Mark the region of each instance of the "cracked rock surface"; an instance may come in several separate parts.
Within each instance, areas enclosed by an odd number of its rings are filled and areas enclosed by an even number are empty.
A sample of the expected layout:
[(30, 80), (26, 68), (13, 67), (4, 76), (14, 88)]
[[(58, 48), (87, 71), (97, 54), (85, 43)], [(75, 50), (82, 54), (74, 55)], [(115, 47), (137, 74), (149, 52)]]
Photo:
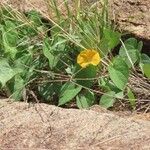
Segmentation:
[(139, 120), (132, 117), (127, 118), (119, 117), (119, 116), (103, 110), (102, 108), (102, 112), (100, 107), (98, 111), (93, 109), (91, 110), (64, 109), (49, 105), (45, 104), (29, 104), (21, 102), (11, 102), (7, 100), (0, 100), (0, 149), (9, 149), (9, 148), (17, 150), (25, 148), (30, 150), (35, 149), (70, 150), (86, 150), (84, 149), (95, 150), (105, 149), (126, 150), (132, 149), (137, 150), (146, 150), (150, 149), (150, 122), (145, 120)]
[(119, 25), (122, 30), (129, 32), (136, 35), (137, 36), (144, 39), (150, 40), (150, 4), (150, 0), (117, 0), (113, 0), (112, 10), (114, 11), (116, 21)]

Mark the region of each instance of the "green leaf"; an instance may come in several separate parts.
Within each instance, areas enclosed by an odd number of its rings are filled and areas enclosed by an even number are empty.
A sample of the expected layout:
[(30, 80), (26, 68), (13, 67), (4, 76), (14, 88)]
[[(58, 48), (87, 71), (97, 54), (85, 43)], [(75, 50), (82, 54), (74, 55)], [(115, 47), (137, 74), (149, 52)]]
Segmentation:
[(121, 36), (121, 34), (120, 33), (116, 31), (116, 32), (111, 29), (106, 29), (108, 28), (104, 29), (104, 38), (107, 40), (109, 49), (111, 49), (115, 47), (119, 44)]
[(101, 57), (105, 57), (111, 50), (119, 44), (121, 35), (119, 34), (121, 33), (116, 32), (111, 29), (104, 29), (104, 35), (100, 41), (100, 43), (99, 47), (101, 51)]
[(11, 21), (7, 21), (9, 20), (5, 21), (5, 25), (4, 29), (5, 31), (3, 33), (3, 38), (5, 38), (5, 39), (9, 45), (10, 46), (11, 46), (15, 47), (17, 43), (18, 37), (18, 33), (16, 29), (17, 26), (15, 25), (16, 24)]
[(9, 44), (11, 46), (15, 47), (17, 43), (17, 39), (18, 41), (17, 37), (18, 36), (14, 34), (14, 33), (6, 31), (3, 36), (3, 37), (5, 41), (5, 43), (6, 41), (8, 45)]
[(47, 38), (44, 40), (43, 53), (46, 58), (48, 58), (49, 62), (49, 65), (52, 70), (57, 64), (59, 59), (58, 55), (56, 56), (55, 57), (51, 48), (51, 45), (49, 44), (51, 44), (49, 39)]
[(53, 100), (53, 95), (55, 94), (59, 94), (60, 93), (61, 83), (53, 82), (55, 83), (46, 83), (38, 86), (38, 90), (39, 94), (44, 100), (48, 102), (48, 101)]
[(81, 86), (77, 86), (74, 84), (69, 82), (67, 83), (62, 87), (59, 98), (59, 102), (58, 106), (64, 105), (66, 103), (70, 101), (81, 91), (82, 87)]
[(145, 54), (141, 54), (141, 63), (146, 64), (144, 63), (149, 63), (150, 65), (150, 57), (149, 56)]
[(99, 104), (100, 105), (103, 107), (107, 108), (112, 107), (115, 102), (115, 92), (111, 91), (109, 92), (108, 92), (101, 96), (101, 98)]
[(138, 44), (137, 48), (140, 52), (142, 50), (143, 46), (143, 42), (141, 40)]
[(115, 96), (116, 98), (121, 99), (124, 97), (124, 93), (125, 92), (121, 91), (115, 94)]
[(99, 79), (98, 82), (99, 85), (101, 89), (103, 89), (105, 91), (110, 91), (111, 90), (109, 84), (108, 86), (109, 80), (109, 79), (105, 77), (103, 77)]
[(109, 77), (103, 77), (105, 78), (100, 78), (98, 81), (100, 88), (104, 89), (103, 90), (108, 92), (109, 91), (115, 91), (113, 92), (118, 93), (122, 91), (111, 81)]
[(1, 59), (0, 62), (0, 81), (2, 85), (2, 87), (5, 86), (6, 82), (8, 81), (15, 76), (18, 72), (18, 70), (13, 70), (10, 66), (6, 59)]
[(81, 97), (77, 96), (76, 99), (76, 101), (78, 108), (82, 109), (83, 108), (89, 108), (90, 106), (88, 100), (90, 99), (88, 99), (84, 96), (79, 96)]
[[(7, 28), (5, 32), (5, 30), (4, 27), (1, 28), (2, 32), (2, 40), (3, 44), (2, 42), (3, 45), (5, 54), (9, 54), (7, 55), (10, 56), (13, 60), (17, 52), (16, 46), (17, 42), (17, 34), (14, 34), (17, 32), (10, 32), (10, 31), (8, 32), (7, 30), (10, 30), (8, 29)], [(12, 29), (11, 29), (11, 31), (15, 31)]]
[(12, 99), (16, 100), (20, 100), (21, 99), (23, 95), (23, 91), (25, 86), (24, 81), (21, 77), (22, 76), (19, 75), (15, 76), (15, 79), (13, 85), (13, 93), (11, 97)]
[(135, 38), (131, 38), (127, 39), (124, 43), (124, 45), (122, 45), (119, 51), (119, 55), (123, 58), (129, 67), (132, 67), (137, 61), (139, 59), (141, 47), (142, 45), (140, 41), (139, 44)]
[(129, 69), (127, 65), (122, 59), (123, 58), (117, 57), (115, 58), (114, 59), (114, 60), (112, 64), (110, 64), (109, 68), (108, 66), (109, 75), (111, 79), (114, 83), (120, 90), (124, 90), (125, 87), (128, 81), (129, 73)]
[(29, 20), (33, 21), (33, 22), (36, 26), (40, 26), (42, 24), (41, 17), (41, 16), (37, 11), (31, 10), (31, 11), (27, 13), (28, 17)]
[(150, 78), (150, 64), (144, 64), (143, 66), (143, 70), (146, 77), (149, 78)]
[(13, 47), (9, 46), (5, 41), (4, 43), (4, 47), (5, 53), (8, 55), (6, 56), (10, 56), (10, 58), (14, 59), (17, 53), (17, 51), (16, 47)]
[(75, 78), (77, 83), (83, 86), (90, 88), (93, 84), (94, 80), (93, 78), (97, 77), (96, 76), (97, 67), (92, 65), (87, 66), (89, 67), (83, 68), (82, 68), (78, 65), (77, 64), (75, 71), (75, 75), (76, 73)]
[(76, 99), (76, 101), (78, 108), (82, 109), (80, 108), (88, 108), (93, 105), (93, 104), (95, 100), (94, 94), (90, 91), (86, 91), (86, 92), (82, 94), (77, 96)]
[(136, 105), (136, 99), (131, 89), (129, 87), (127, 90), (127, 95), (130, 103), (133, 109), (135, 109)]
[(140, 63), (139, 65), (143, 74), (145, 74), (146, 77), (150, 78), (150, 57), (149, 56), (145, 54), (141, 54), (141, 58)]
[(100, 42), (100, 43), (99, 47), (101, 51), (100, 50), (101, 56), (102, 58), (106, 56), (107, 56), (107, 55), (110, 51), (107, 40), (104, 38), (102, 38)]
[(53, 87), (53, 83), (47, 83), (43, 85), (39, 85), (38, 88), (39, 95), (44, 99), (44, 100), (49, 101), (53, 95), (54, 91)]

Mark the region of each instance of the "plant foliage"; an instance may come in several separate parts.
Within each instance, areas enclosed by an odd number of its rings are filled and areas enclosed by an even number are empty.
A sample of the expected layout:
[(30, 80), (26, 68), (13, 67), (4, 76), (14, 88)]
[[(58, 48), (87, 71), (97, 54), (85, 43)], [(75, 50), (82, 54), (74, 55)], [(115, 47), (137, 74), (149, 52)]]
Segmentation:
[[(108, 18), (107, 1), (102, 2), (100, 9), (98, 5), (86, 7), (80, 3), (75, 3), (75, 13), (69, 8), (69, 4), (65, 0), (63, 4), (67, 11), (68, 17), (65, 17), (61, 12), (55, 1), (51, 0), (49, 5), (56, 13), (56, 18), (50, 22), (43, 23), (41, 15), (38, 12), (34, 11), (29, 12), (25, 15), (18, 12), (8, 7), (1, 9), (0, 30), (0, 80), (1, 88), (7, 95), (7, 96), (17, 100), (29, 99), (29, 95), (36, 97), (47, 103), (54, 103), (59, 106), (63, 106), (69, 103), (76, 102), (76, 106), (80, 108), (87, 108), (98, 103), (102, 106), (107, 108), (112, 107), (117, 100), (128, 99), (133, 109), (135, 109), (136, 105), (136, 98), (133, 94), (132, 89), (128, 88), (128, 83), (131, 71), (137, 67), (141, 69), (141, 71), (145, 77), (150, 78), (150, 57), (141, 53), (142, 45), (142, 41), (138, 42), (135, 38), (130, 38), (124, 41), (121, 40), (121, 34), (114, 29)], [(112, 50), (121, 43), (121, 45), (118, 56), (111, 55)], [(84, 67), (77, 63), (77, 57), (81, 54), (80, 62), (84, 61), (87, 63)], [(88, 60), (83, 52), (89, 49)], [(94, 60), (98, 57), (98, 61)]]

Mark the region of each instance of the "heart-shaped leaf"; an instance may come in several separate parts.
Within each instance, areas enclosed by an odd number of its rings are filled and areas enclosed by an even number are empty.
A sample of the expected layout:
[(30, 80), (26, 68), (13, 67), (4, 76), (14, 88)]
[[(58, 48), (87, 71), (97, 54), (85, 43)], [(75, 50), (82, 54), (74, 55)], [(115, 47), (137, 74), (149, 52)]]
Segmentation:
[(109, 92), (108, 92), (103, 95), (102, 96), (99, 103), (101, 106), (107, 108), (112, 107), (115, 102), (115, 92), (111, 91)]
[(76, 97), (76, 101), (77, 105), (80, 109), (83, 108), (90, 108), (88, 107), (92, 106), (92, 104), (93, 104), (95, 100), (94, 93), (93, 93), (90, 91), (86, 91), (85, 93), (81, 94), (80, 95)]
[(58, 103), (59, 106), (64, 104), (70, 101), (81, 91), (82, 87), (81, 86), (77, 86), (74, 84), (69, 82), (67, 83), (62, 87), (61, 92), (59, 98), (59, 105)]
[(109, 74), (111, 79), (117, 87), (121, 90), (123, 90), (125, 87), (128, 81), (129, 73), (129, 69), (127, 65), (122, 58), (118, 57), (117, 57), (115, 58), (114, 59), (114, 60), (112, 64), (110, 64), (110, 66), (108, 68)]
[(2, 85), (2, 87), (5, 86), (6, 82), (10, 80), (12, 78), (17, 74), (19, 70), (15, 69), (12, 69), (6, 59), (2, 59), (1, 61), (0, 59), (0, 81)]

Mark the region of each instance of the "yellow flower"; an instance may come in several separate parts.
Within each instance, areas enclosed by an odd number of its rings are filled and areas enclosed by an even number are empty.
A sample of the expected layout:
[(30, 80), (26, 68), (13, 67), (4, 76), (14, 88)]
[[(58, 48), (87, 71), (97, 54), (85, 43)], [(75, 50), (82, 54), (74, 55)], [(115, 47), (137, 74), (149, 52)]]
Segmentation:
[(86, 68), (87, 66), (91, 64), (95, 66), (99, 64), (100, 63), (100, 59), (101, 59), (99, 54), (96, 50), (90, 49), (86, 49), (82, 51), (81, 52), (78, 56), (77, 58), (77, 62), (82, 68)]

